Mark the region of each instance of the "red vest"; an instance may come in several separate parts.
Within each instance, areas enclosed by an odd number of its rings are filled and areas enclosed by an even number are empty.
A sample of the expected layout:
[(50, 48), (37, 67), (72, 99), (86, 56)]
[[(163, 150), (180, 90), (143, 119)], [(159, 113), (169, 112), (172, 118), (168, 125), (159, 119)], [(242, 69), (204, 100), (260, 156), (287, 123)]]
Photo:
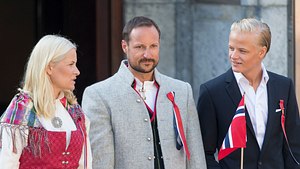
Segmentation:
[[(71, 139), (68, 148), (66, 149), (66, 132), (59, 132), (47, 131), (44, 129), (30, 129), (29, 134), (33, 137), (29, 137), (28, 146), (24, 148), (22, 154), (20, 158), (20, 164), (19, 168), (22, 169), (77, 169), (79, 166), (79, 160), (81, 156), (83, 149), (84, 138), (83, 133), (80, 126), (82, 126), (82, 129), (85, 133), (85, 128), (84, 123), (84, 119), (80, 122), (82, 120), (77, 120), (77, 131), (72, 131), (71, 135)], [(31, 148), (38, 142), (40, 147), (36, 148)], [(34, 142), (35, 144), (31, 144)]]

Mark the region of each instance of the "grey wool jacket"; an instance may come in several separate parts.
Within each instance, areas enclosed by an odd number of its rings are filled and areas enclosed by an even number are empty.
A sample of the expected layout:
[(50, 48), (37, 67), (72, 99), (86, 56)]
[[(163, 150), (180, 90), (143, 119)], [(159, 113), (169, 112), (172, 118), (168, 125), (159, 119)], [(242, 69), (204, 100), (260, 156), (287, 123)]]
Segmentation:
[[(134, 76), (129, 70), (126, 65), (127, 60), (123, 60), (117, 74), (105, 80), (94, 84), (86, 88), (83, 95), (82, 104), (82, 108), (91, 121), (90, 132), (90, 136), (93, 159), (93, 169), (154, 169), (154, 163), (153, 158), (154, 152), (153, 137), (151, 125), (147, 108), (140, 96), (132, 87), (134, 80)], [(199, 122), (191, 87), (188, 83), (168, 77), (160, 73), (155, 68), (154, 75), (155, 79), (159, 86), (156, 105), (157, 121), (161, 147), (164, 161), (165, 169), (206, 169), (206, 165)], [(167, 97), (168, 92), (175, 92), (175, 101), (178, 106), (180, 111), (189, 150), (192, 158), (188, 160), (183, 148), (177, 151), (176, 147), (175, 134), (173, 124), (173, 106), (171, 102)]]

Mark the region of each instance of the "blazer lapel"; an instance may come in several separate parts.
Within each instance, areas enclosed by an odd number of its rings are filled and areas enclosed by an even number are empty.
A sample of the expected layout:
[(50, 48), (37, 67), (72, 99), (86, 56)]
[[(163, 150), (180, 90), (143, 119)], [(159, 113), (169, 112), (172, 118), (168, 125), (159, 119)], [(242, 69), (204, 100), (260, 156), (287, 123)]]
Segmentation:
[(261, 152), (263, 153), (267, 144), (270, 139), (273, 128), (274, 123), (278, 123), (276, 120), (276, 108), (279, 107), (279, 101), (276, 96), (276, 94), (275, 94), (277, 89), (275, 79), (274, 80), (270, 74), (269, 73), (269, 77), (270, 77), (267, 85), (268, 95), (268, 117), (265, 134), (262, 148)]
[(227, 83), (226, 90), (232, 101), (234, 105), (238, 106), (239, 102), (241, 98), (242, 97), (237, 84), (235, 78), (231, 69), (227, 71), (226, 76), (227, 74), (226, 81)]
[[(231, 99), (233, 103), (237, 107), (242, 97), (242, 96), (239, 89), (238, 85), (234, 76), (232, 69), (229, 69), (226, 74), (227, 74), (226, 81), (227, 83), (226, 90)], [(247, 106), (246, 108), (246, 113), (245, 111), (246, 119), (246, 124), (249, 129), (250, 130), (252, 135), (255, 137), (255, 135), (252, 123), (251, 122), (247, 109)]]

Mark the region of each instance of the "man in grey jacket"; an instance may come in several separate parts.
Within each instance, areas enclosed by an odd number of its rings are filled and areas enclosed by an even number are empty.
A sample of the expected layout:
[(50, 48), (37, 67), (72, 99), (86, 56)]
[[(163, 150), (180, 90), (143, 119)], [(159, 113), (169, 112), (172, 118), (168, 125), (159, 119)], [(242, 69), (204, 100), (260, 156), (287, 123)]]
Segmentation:
[(152, 20), (145, 17), (135, 17), (126, 24), (123, 30), (122, 48), (128, 60), (123, 60), (117, 73), (111, 77), (103, 81), (94, 84), (86, 88), (83, 95), (82, 104), (84, 111), (91, 120), (90, 137), (93, 155), (93, 167), (99, 169), (206, 169), (206, 166), (199, 123), (195, 105), (193, 98), (191, 86), (187, 83), (168, 77), (158, 72), (156, 68), (159, 60), (160, 34), (159, 26)]

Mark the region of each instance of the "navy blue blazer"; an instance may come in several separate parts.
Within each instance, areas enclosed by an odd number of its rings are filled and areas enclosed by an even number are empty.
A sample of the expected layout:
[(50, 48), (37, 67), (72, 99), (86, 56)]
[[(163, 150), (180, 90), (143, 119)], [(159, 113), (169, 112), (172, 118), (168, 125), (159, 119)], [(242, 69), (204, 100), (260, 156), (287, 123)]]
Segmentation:
[[(298, 161), (300, 161), (300, 123), (297, 103), (293, 84), (292, 80), (283, 76), (268, 71), (269, 79), (267, 84), (268, 96), (268, 118), (264, 140), (261, 151), (256, 139), (254, 131), (248, 114), (246, 111), (247, 137), (247, 143), (244, 152), (244, 169), (295, 169), (300, 168), (292, 158), (288, 150), (281, 126), (281, 111), (276, 113), (276, 109), (279, 109), (279, 102), (282, 98), (284, 100), (284, 104), (286, 116), (286, 121), (285, 126), (292, 152)], [(200, 123), (206, 158), (208, 169), (240, 169), (240, 157), (241, 153), (240, 148), (232, 153), (219, 162), (215, 160), (214, 154), (217, 148), (219, 150), (226, 134), (239, 102), (242, 96), (232, 70), (230, 68), (228, 71), (220, 76), (205, 83), (200, 86), (200, 94), (197, 107)]]

